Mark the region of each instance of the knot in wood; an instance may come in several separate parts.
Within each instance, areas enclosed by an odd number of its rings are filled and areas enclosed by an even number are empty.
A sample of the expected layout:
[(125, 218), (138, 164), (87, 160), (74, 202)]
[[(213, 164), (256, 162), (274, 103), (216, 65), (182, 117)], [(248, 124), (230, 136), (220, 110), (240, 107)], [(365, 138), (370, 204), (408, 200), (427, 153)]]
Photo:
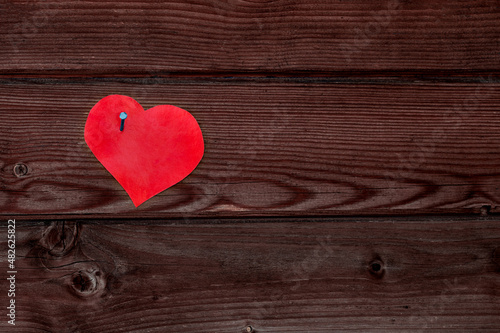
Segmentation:
[(80, 225), (75, 222), (60, 221), (56, 222), (53, 222), (44, 232), (41, 240), (40, 241), (41, 245), (48, 250), (48, 253), (53, 256), (62, 257), (69, 253), (76, 245), (78, 241), (80, 232)]
[(252, 326), (249, 325), (245, 328), (244, 332), (247, 333), (255, 333), (255, 331)]
[(74, 293), (78, 296), (83, 297), (88, 297), (100, 293), (104, 288), (104, 283), (101, 272), (97, 269), (89, 269), (85, 270), (81, 270), (72, 274), (71, 281), (71, 288)]
[(19, 178), (20, 177), (22, 177), (28, 174), (29, 170), (27, 165), (23, 163), (18, 163), (14, 166), (13, 171), (14, 175)]

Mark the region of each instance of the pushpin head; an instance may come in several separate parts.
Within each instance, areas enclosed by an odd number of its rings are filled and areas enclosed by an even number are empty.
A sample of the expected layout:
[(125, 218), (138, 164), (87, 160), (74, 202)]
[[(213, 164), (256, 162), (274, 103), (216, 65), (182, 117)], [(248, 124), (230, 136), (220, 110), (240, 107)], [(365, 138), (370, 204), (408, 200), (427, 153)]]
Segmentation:
[(121, 120), (120, 131), (123, 131), (124, 127), (124, 123), (126, 118), (127, 118), (127, 114), (125, 112), (121, 112), (119, 117), (120, 117)]

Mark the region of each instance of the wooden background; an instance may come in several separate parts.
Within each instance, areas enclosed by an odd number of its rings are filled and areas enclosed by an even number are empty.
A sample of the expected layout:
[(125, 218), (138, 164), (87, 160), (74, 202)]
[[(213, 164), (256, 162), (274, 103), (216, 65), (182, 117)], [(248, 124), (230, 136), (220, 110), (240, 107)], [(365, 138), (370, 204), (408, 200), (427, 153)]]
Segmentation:
[[(499, 1), (314, 0), (58, 1), (7, 1), (0, 4), (0, 195), (2, 274), (7, 271), (7, 219), (17, 219), (16, 327), (9, 326), (5, 314), (0, 324), (1, 332), (247, 332), (496, 332), (500, 331), (500, 187), (500, 5)], [(191, 111), (204, 131), (205, 155), (197, 169), (184, 181), (135, 208), (123, 189), (92, 155), (83, 138), (84, 123), (92, 106), (108, 94), (130, 95), (146, 108), (169, 103)], [(8, 306), (6, 278), (0, 281), (0, 307)]]

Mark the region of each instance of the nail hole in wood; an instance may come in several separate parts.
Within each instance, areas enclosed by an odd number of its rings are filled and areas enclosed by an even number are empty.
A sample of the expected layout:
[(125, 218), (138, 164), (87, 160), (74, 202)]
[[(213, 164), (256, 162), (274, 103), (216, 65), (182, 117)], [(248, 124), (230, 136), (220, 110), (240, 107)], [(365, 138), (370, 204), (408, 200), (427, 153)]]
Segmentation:
[(374, 272), (379, 272), (381, 269), (381, 265), (379, 263), (375, 262), (376, 263), (372, 263), (371, 266), (371, 270)]
[(246, 333), (255, 333), (255, 331), (252, 326), (251, 327), (250, 325), (246, 327), (245, 330)]
[(13, 171), (15, 176), (19, 178), (20, 177), (22, 177), (28, 174), (29, 170), (27, 165), (23, 163), (17, 163), (14, 167)]
[(384, 263), (379, 259), (375, 259), (371, 261), (368, 266), (368, 270), (371, 275), (377, 278), (382, 278), (385, 273)]

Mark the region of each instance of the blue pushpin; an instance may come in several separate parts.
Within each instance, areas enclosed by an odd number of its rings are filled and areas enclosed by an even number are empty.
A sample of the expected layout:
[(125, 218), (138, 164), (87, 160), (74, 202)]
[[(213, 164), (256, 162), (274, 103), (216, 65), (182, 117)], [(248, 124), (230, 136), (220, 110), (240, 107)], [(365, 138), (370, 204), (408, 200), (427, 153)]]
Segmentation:
[(121, 112), (120, 115), (121, 123), (120, 127), (120, 131), (123, 131), (124, 127), (125, 119), (127, 118), (127, 114), (125, 112)]

